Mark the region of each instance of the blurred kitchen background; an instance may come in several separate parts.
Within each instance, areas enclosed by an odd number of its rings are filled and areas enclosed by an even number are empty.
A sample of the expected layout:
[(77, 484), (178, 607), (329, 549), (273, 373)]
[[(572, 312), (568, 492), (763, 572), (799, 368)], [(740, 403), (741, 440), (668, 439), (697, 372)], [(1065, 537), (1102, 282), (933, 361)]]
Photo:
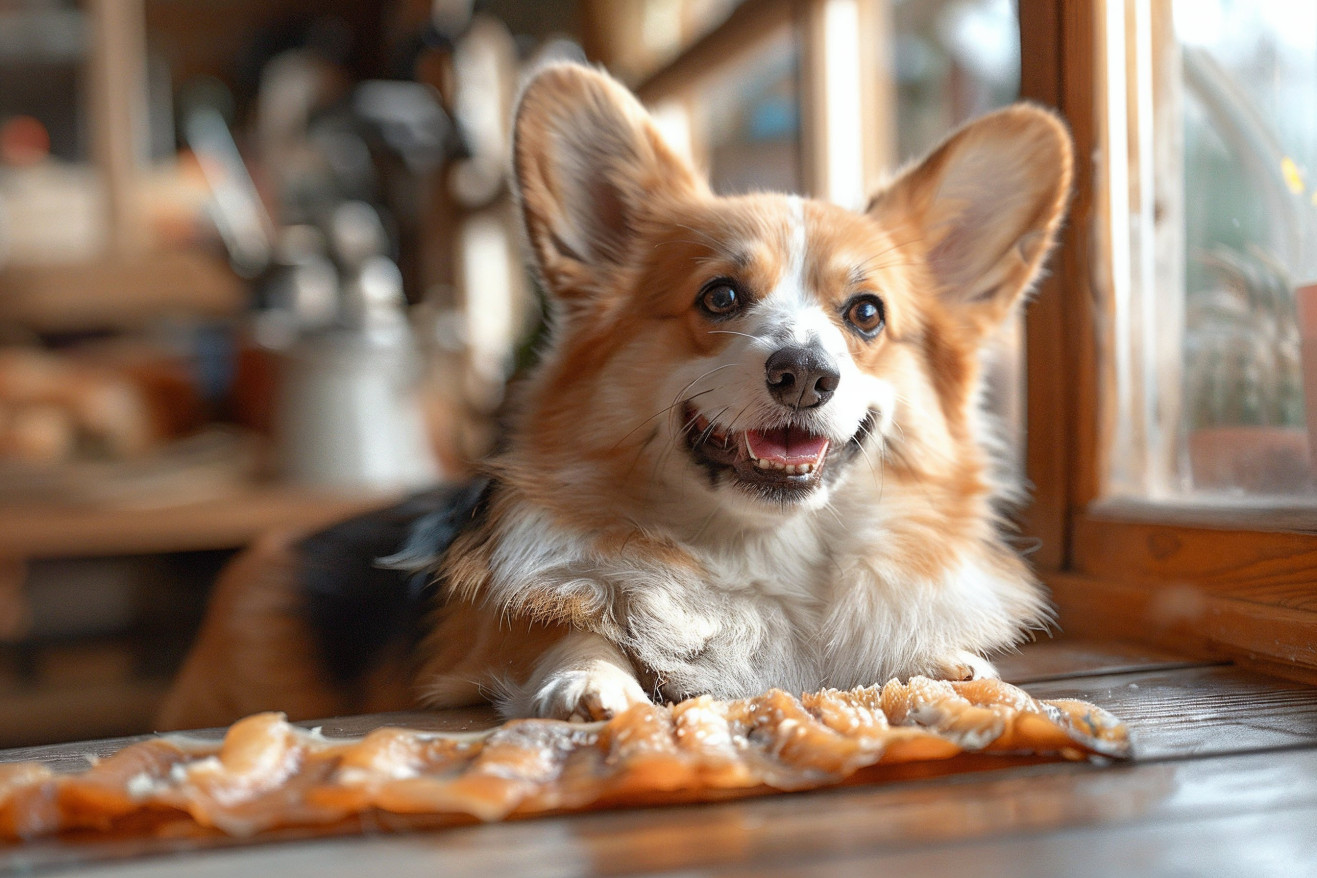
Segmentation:
[[(540, 314), (536, 289), (524, 269), (505, 176), (510, 108), (523, 70), (552, 57), (600, 62), (641, 91), (673, 138), (726, 190), (787, 187), (858, 205), (874, 180), (969, 116), (1014, 99), (1019, 89), (1019, 26), (1011, 0), (901, 0), (835, 3), (710, 0), (466, 0), (0, 0), (0, 747), (142, 732), (196, 628), (217, 569), (237, 550), (267, 528), (311, 528), (443, 478), (460, 478), (496, 439), (504, 380), (532, 357)], [(1013, 390), (996, 404), (1010, 414)]]

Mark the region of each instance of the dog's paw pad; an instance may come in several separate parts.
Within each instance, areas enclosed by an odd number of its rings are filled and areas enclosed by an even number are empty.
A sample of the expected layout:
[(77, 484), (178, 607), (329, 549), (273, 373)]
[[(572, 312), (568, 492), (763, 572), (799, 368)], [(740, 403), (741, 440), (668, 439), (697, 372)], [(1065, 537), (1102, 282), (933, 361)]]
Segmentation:
[(535, 716), (580, 722), (609, 719), (635, 704), (647, 701), (647, 696), (635, 679), (623, 670), (605, 662), (598, 662), (587, 668), (560, 671), (552, 675), (536, 693), (533, 704)]
[(952, 681), (968, 681), (982, 679), (999, 679), (1000, 675), (992, 663), (981, 657), (967, 651), (958, 651), (935, 664), (933, 671), (935, 676), (940, 679)]

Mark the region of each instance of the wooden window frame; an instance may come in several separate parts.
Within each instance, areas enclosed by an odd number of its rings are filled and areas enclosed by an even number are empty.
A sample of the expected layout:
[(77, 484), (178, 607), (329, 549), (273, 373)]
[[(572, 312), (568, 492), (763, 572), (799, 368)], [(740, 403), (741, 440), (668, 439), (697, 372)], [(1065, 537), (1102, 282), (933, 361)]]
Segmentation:
[[(1114, 413), (1102, 389), (1113, 377), (1110, 337), (1105, 336), (1112, 308), (1098, 279), (1107, 268), (1097, 246), (1105, 203), (1099, 161), (1102, 133), (1099, 116), (1105, 79), (1101, 29), (1106, 3), (1135, 3), (1147, 0), (1019, 0), (1022, 98), (1058, 109), (1070, 125), (1078, 159), (1069, 222), (1026, 319), (1026, 471), (1033, 488), (1033, 501), (1022, 514), (1022, 529), (1039, 546), (1030, 559), (1055, 598), (1061, 631), (1069, 635), (1142, 642), (1205, 658), (1227, 659), (1283, 676), (1317, 683), (1317, 517), (1299, 513), (1222, 511), (1112, 502), (1103, 498), (1104, 457)], [(687, 95), (730, 60), (784, 27), (794, 27), (800, 40), (803, 149), (807, 189), (827, 193), (827, 83), (818, 75), (828, 46), (822, 15), (828, 0), (746, 0), (731, 16), (637, 86), (642, 99), (652, 103)], [(864, 176), (871, 184), (895, 156), (879, 137), (879, 122), (895, 111), (880, 73), (886, 59), (868, 57), (865, 135)], [(876, 35), (885, 3), (879, 0), (860, 0), (860, 15)]]
[(1317, 517), (1293, 512), (1196, 509), (1103, 501), (1105, 425), (1112, 419), (1100, 389), (1111, 378), (1112, 358), (1100, 332), (1111, 307), (1094, 281), (1105, 268), (1094, 248), (1103, 197), (1092, 158), (1101, 150), (1099, 119), (1103, 64), (1100, 28), (1106, 3), (1138, 0), (1020, 0), (1022, 97), (1057, 107), (1070, 122), (1079, 158), (1070, 220), (1053, 261), (1053, 273), (1032, 305), (1027, 320), (1028, 473), (1035, 487), (1034, 503), (1027, 512), (1025, 528), (1042, 545), (1033, 562), (1055, 597), (1061, 626), (1067, 633), (1152, 643), (1207, 658), (1224, 658), (1290, 678), (1317, 682)]

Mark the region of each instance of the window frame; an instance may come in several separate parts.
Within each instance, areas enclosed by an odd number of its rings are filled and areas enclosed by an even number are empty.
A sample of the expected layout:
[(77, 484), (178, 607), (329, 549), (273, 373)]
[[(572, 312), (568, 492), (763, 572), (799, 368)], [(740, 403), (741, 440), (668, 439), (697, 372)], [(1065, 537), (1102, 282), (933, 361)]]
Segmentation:
[(1103, 453), (1113, 415), (1100, 387), (1113, 379), (1111, 340), (1100, 333), (1112, 306), (1094, 280), (1105, 267), (1094, 249), (1103, 197), (1095, 171), (1101, 143), (1099, 117), (1104, 64), (1100, 28), (1107, 2), (1146, 2), (1150, 0), (1018, 0), (1021, 25), (1022, 97), (1059, 108), (1071, 126), (1078, 158), (1070, 219), (1052, 263), (1053, 273), (1041, 289), (1027, 316), (1027, 472), (1035, 487), (1034, 502), (1025, 515), (1025, 531), (1041, 542), (1033, 563), (1053, 593), (1062, 629), (1071, 634), (1143, 641), (1204, 657), (1229, 659), (1286, 677), (1317, 681), (1317, 517), (1297, 511), (1243, 511), (1104, 501), (1102, 495)]

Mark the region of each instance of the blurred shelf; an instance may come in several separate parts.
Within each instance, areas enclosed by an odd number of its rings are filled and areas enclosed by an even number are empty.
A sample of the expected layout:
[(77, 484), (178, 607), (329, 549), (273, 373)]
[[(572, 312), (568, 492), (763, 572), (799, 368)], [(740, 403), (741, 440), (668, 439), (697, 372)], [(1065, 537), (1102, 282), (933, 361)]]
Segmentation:
[(383, 506), (397, 499), (396, 495), (336, 492), (271, 484), (243, 488), (231, 494), (204, 501), (164, 506), (116, 508), (35, 503), (14, 503), (0, 506), (0, 558), (80, 557), (239, 548), (270, 529), (307, 529), (325, 525), (356, 513)]
[(166, 315), (230, 316), (241, 312), (248, 299), (247, 287), (220, 258), (196, 250), (164, 250), (129, 259), (112, 258), (58, 265), (13, 265), (0, 272), (0, 325), (16, 325), (40, 332), (65, 332), (134, 327)]

